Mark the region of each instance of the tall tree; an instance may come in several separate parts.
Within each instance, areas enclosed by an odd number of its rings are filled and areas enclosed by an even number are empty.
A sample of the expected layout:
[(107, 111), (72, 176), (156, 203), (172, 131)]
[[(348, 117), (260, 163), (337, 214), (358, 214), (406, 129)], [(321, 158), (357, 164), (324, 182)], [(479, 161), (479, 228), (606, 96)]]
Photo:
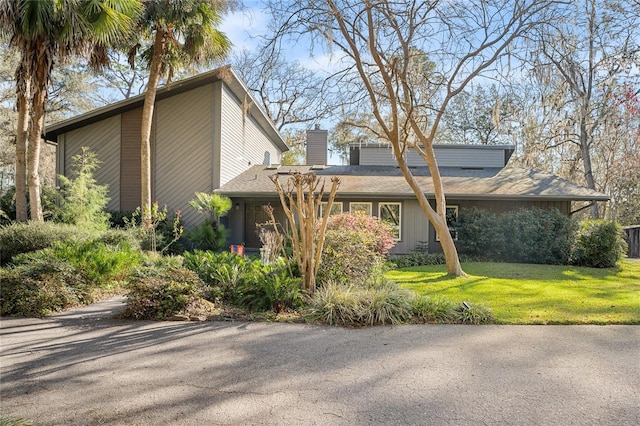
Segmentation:
[[(437, 136), (439, 125), (451, 101), (477, 76), (493, 69), (517, 38), (541, 22), (549, 19), (551, 1), (533, 0), (499, 1), (396, 2), (390, 1), (344, 1), (328, 0), (316, 2), (274, 0), (271, 5), (274, 16), (282, 18), (281, 31), (290, 34), (317, 34), (341, 54), (341, 64), (346, 64), (343, 70), (352, 79), (343, 79), (347, 91), (349, 81), (354, 82), (353, 98), (362, 100), (369, 106), (380, 129), (379, 135), (390, 143), (403, 175), (415, 194), (422, 209), (438, 234), (447, 262), (447, 269), (450, 274), (463, 275), (455, 245), (447, 227), (445, 191), (432, 145)], [(429, 202), (405, 161), (405, 152), (412, 149), (422, 157), (429, 169), (435, 187), (435, 209)]]
[[(32, 220), (41, 221), (43, 217), (40, 195), (39, 163), (41, 146), (41, 136), (44, 123), (45, 107), (52, 70), (56, 60), (75, 55), (87, 57), (91, 66), (98, 67), (106, 64), (106, 46), (120, 40), (133, 25), (140, 5), (138, 0), (66, 0), (50, 1), (28, 0), (0, 0), (0, 27), (3, 33), (10, 38), (10, 45), (22, 53), (16, 72), (16, 88), (18, 115), (18, 126), (16, 134), (16, 195), (18, 220), (26, 220), (26, 199), (21, 177), (27, 176)], [(23, 152), (26, 146), (26, 174)], [(29, 107), (30, 112), (28, 121), (26, 112)]]
[(231, 47), (227, 37), (217, 29), (221, 21), (221, 12), (229, 6), (229, 2), (221, 0), (149, 0), (144, 2), (144, 8), (139, 25), (140, 32), (151, 43), (145, 48), (137, 44), (132, 52), (132, 56), (139, 48), (148, 66), (149, 74), (142, 115), (141, 134), (141, 209), (146, 224), (150, 219), (151, 207), (151, 149), (150, 140), (156, 93), (161, 77), (166, 76), (170, 81), (175, 69), (188, 65), (198, 65), (210, 63), (225, 56)]
[[(554, 111), (555, 123), (551, 137), (555, 145), (567, 144), (576, 146), (575, 156), (579, 159), (585, 186), (598, 191), (594, 174), (593, 154), (598, 142), (598, 136), (612, 112), (609, 101), (614, 96), (621, 79), (637, 77), (637, 68), (640, 57), (640, 47), (637, 42), (638, 6), (629, 1), (583, 0), (571, 2), (566, 6), (564, 19), (554, 21), (541, 28), (531, 49), (529, 58), (537, 83), (553, 88), (551, 101)], [(598, 205), (594, 203), (591, 208), (591, 217), (600, 217)]]
[(305, 67), (298, 61), (289, 61), (285, 59), (281, 49), (277, 43), (268, 43), (264, 46), (260, 46), (253, 51), (243, 50), (232, 57), (232, 64), (242, 78), (249, 90), (253, 92), (261, 107), (270, 117), (279, 131), (289, 128), (293, 125), (310, 125), (326, 118), (334, 112), (336, 106), (329, 103), (328, 99), (332, 94), (327, 83), (328, 75), (323, 76), (318, 72)]

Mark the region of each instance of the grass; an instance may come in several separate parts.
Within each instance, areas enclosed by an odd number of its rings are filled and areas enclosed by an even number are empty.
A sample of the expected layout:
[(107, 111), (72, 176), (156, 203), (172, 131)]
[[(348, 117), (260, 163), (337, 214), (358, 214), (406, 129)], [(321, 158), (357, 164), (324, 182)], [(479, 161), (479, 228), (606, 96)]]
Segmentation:
[(420, 294), (436, 297), (442, 297), (455, 301), (468, 301), (474, 303), (482, 303), (494, 311), (496, 322), (503, 324), (640, 324), (640, 261), (624, 260), (616, 268), (600, 269), (566, 266), (492, 263), (467, 263), (462, 266), (468, 277), (448, 277), (445, 265), (413, 267), (390, 271), (385, 276)]

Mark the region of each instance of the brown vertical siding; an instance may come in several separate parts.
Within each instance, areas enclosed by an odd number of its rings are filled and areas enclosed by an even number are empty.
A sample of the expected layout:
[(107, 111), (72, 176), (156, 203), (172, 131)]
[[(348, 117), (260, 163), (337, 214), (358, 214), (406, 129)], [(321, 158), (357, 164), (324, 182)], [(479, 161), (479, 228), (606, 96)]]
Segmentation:
[[(125, 211), (132, 211), (141, 205), (141, 155), (140, 151), (142, 108), (137, 109), (125, 112), (121, 116), (121, 139), (120, 162), (121, 166), (120, 171), (120, 210)], [(154, 134), (155, 132), (153, 128), (151, 133), (152, 155), (153, 157)]]
[(117, 115), (66, 133), (62, 137), (64, 141), (59, 160), (62, 173), (70, 177), (70, 167), (73, 163), (72, 158), (82, 153), (82, 148), (86, 147), (96, 155), (99, 164), (93, 176), (99, 185), (107, 185), (109, 201), (106, 209), (115, 210), (119, 209), (120, 173), (120, 164), (118, 160), (120, 156), (120, 145), (119, 140), (121, 131), (120, 126), (120, 119)]

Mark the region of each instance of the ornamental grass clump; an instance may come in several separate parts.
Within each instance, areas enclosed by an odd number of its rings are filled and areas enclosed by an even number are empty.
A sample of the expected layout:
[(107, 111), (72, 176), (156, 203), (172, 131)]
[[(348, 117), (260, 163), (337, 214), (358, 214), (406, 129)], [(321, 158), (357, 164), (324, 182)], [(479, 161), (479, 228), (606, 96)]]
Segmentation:
[(425, 295), (416, 295), (412, 301), (412, 308), (415, 320), (419, 322), (428, 323), (450, 323), (454, 321), (456, 317), (455, 311), (456, 307), (454, 303), (447, 299), (427, 296)]
[(328, 282), (321, 286), (314, 294), (308, 305), (307, 316), (311, 321), (319, 321), (332, 325), (355, 326), (369, 326), (387, 324), (399, 324), (409, 322), (413, 315), (412, 306), (413, 294), (390, 282), (378, 283), (368, 286), (359, 286), (334, 282)]

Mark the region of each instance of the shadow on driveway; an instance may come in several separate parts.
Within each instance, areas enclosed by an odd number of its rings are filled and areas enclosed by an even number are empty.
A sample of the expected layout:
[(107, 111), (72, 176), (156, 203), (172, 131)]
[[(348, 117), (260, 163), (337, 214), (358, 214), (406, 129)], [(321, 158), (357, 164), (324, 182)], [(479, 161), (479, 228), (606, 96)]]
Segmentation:
[(298, 324), (223, 322), (188, 323), (176, 322), (122, 321), (109, 318), (121, 304), (113, 301), (43, 319), (0, 319), (0, 397), (2, 414), (28, 418), (43, 424), (111, 425), (128, 424), (165, 424), (188, 425), (215, 424), (456, 424), (559, 424), (640, 425), (640, 326), (504, 326), (416, 325), (354, 329)]

